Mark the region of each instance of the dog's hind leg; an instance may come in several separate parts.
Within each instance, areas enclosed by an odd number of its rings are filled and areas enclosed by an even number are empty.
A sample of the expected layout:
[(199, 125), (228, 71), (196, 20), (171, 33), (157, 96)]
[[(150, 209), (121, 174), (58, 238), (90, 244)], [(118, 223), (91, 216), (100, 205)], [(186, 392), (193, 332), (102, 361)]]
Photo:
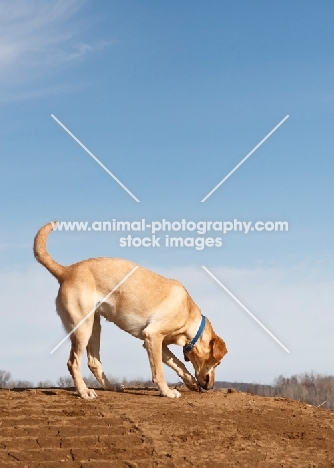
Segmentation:
[(79, 328), (74, 331), (71, 336), (71, 342), (72, 344), (69, 359), (67, 365), (70, 373), (72, 377), (76, 388), (80, 396), (85, 399), (94, 399), (97, 395), (93, 389), (88, 389), (85, 383), (82, 378), (81, 373), (81, 363), (83, 354), (87, 345), (92, 332), (94, 318), (91, 315), (86, 321), (81, 324)]
[(101, 331), (100, 316), (97, 312), (94, 317), (94, 321), (93, 326), (92, 333), (88, 343), (87, 348), (88, 366), (91, 371), (97, 380), (104, 388), (109, 389), (115, 390), (117, 388), (110, 383), (103, 371), (101, 362), (100, 357), (100, 339)]
[(186, 367), (169, 349), (164, 343), (162, 346), (162, 361), (177, 373), (177, 374), (183, 381), (187, 387), (191, 390), (195, 391), (199, 391), (198, 384), (196, 380), (189, 372)]

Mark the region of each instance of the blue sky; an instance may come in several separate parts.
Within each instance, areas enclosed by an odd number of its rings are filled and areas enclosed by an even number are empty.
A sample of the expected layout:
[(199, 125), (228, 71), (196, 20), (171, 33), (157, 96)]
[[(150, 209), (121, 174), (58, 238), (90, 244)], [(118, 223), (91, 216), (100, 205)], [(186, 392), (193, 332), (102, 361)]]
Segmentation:
[[(64, 374), (68, 346), (51, 357), (47, 353), (64, 334), (53, 308), (58, 283), (33, 260), (31, 245), (38, 228), (50, 220), (170, 219), (267, 221), (288, 220), (288, 233), (229, 233), (223, 237), (223, 247), (197, 251), (193, 249), (121, 249), (118, 235), (107, 233), (52, 233), (48, 249), (58, 261), (67, 264), (92, 256), (119, 256), (182, 280), (227, 342), (230, 351), (217, 376), (221, 379), (269, 381), (278, 374), (309, 371), (331, 372), (333, 314), (333, 152), (334, 82), (332, 2), (305, 2), (149, 1), (13, 1), (0, 2), (0, 145), (1, 157), (0, 296), (3, 304), (1, 341), (5, 348), (0, 366), (21, 378), (41, 379)], [(149, 375), (145, 355), (139, 364), (128, 356), (120, 368), (110, 341), (135, 347), (136, 342), (109, 326), (102, 344), (107, 359), (106, 370), (118, 376)], [(289, 357), (235, 306), (200, 270), (201, 264), (213, 269), (217, 275), (291, 350)], [(141, 201), (135, 202), (50, 118), (54, 113)], [(203, 204), (199, 201), (288, 113), (289, 119)]]

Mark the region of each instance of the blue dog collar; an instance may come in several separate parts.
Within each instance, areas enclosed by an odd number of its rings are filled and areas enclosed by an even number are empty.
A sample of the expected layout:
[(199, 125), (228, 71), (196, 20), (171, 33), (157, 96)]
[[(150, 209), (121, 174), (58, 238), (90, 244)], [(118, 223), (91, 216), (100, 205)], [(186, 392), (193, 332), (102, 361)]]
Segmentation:
[(204, 329), (206, 322), (206, 317), (202, 315), (202, 317), (200, 325), (198, 330), (195, 336), (189, 344), (183, 347), (184, 352), (190, 352), (194, 347), (202, 333)]

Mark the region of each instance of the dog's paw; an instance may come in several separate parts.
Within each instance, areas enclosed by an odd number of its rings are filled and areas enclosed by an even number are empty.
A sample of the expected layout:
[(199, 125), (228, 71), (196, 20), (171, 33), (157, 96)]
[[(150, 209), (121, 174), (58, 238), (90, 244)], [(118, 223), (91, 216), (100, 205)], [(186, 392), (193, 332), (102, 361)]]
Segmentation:
[(97, 398), (97, 394), (96, 393), (93, 389), (88, 389), (88, 388), (79, 395), (84, 399), (93, 399)]
[(125, 388), (123, 384), (116, 384), (114, 387), (114, 391), (119, 392), (124, 392)]
[(200, 388), (197, 382), (195, 380), (194, 382), (190, 382), (186, 383), (187, 388), (192, 391), (199, 392), (200, 390)]
[(181, 393), (176, 389), (168, 389), (168, 391), (162, 396), (165, 396), (169, 398), (179, 398), (181, 397)]
[(198, 382), (187, 385), (187, 388), (193, 392), (199, 392), (201, 391), (200, 386), (196, 383)]

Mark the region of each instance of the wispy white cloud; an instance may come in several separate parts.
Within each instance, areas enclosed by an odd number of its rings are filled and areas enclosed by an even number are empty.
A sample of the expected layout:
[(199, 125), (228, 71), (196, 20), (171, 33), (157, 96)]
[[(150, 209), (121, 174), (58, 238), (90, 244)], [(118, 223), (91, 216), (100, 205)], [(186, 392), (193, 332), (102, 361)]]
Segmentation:
[(0, 60), (1, 74), (0, 81), (5, 85), (11, 87), (19, 85), (36, 77), (51, 67), (54, 67), (83, 59), (87, 55), (110, 45), (110, 41), (91, 42), (83, 41), (80, 37), (84, 27), (76, 15), (86, 2), (82, 0), (32, 0), (28, 2), (24, 0), (7, 0), (0, 3)]
[(36, 56), (47, 51), (48, 47), (53, 47), (60, 46), (67, 42), (74, 35), (69, 30), (65, 32), (63, 27), (59, 28), (63, 24), (76, 13), (79, 5), (77, 1), (72, 0), (66, 1), (47, 2), (37, 1), (27, 2), (20, 0), (3, 1), (0, 6), (0, 61), (2, 67), (9, 67), (22, 61), (26, 62), (32, 59), (36, 60)]
[(88, 54), (92, 52), (97, 51), (109, 46), (115, 42), (111, 41), (101, 41), (92, 45), (85, 43), (78, 43), (73, 45), (72, 47), (63, 49), (59, 48), (49, 49), (47, 54), (45, 54), (45, 63), (52, 65), (57, 65), (63, 63), (67, 63), (78, 60), (82, 58)]

